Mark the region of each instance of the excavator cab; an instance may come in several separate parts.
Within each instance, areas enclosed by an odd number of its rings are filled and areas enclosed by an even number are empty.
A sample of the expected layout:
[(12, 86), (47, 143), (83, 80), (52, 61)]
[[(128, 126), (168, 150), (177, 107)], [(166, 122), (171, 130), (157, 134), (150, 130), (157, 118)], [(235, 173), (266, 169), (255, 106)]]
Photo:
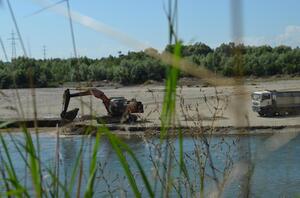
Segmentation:
[(125, 113), (123, 112), (134, 113), (144, 113), (143, 104), (135, 99), (128, 100), (123, 97), (113, 97), (111, 98), (110, 99), (109, 110), (109, 114), (114, 117), (121, 116)]
[(142, 102), (138, 101), (134, 98), (129, 101), (127, 101), (127, 108), (130, 113), (144, 113), (144, 108)]
[(108, 110), (108, 114), (112, 116), (122, 116), (126, 109), (126, 105), (127, 101), (124, 97), (113, 97), (111, 98), (110, 99), (109, 107)]

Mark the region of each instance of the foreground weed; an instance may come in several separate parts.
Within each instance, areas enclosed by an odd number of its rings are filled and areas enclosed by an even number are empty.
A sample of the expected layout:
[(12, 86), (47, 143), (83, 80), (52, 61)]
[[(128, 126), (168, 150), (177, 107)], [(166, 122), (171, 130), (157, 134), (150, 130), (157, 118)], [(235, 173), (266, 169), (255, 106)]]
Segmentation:
[(124, 143), (107, 129), (108, 128), (102, 127), (102, 129), (109, 140), (119, 159), (121, 163), (125, 173), (130, 183), (132, 189), (136, 197), (142, 197), (140, 190), (138, 188), (136, 181), (131, 170), (130, 169), (128, 162), (122, 151), (123, 150), (127, 152), (133, 160), (138, 169), (138, 170), (142, 177), (142, 179), (146, 187), (149, 197), (154, 197), (154, 193), (151, 186), (147, 176), (141, 164), (137, 158), (134, 153), (129, 147), (128, 145)]

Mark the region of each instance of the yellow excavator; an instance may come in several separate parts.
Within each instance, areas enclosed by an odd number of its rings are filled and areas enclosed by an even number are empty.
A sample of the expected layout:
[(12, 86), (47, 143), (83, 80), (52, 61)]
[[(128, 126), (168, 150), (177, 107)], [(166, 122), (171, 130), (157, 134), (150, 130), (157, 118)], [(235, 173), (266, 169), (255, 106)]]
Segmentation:
[(103, 103), (106, 109), (108, 115), (107, 116), (108, 118), (112, 118), (114, 120), (118, 120), (121, 122), (128, 122), (132, 123), (137, 121), (137, 115), (134, 114), (137, 113), (142, 113), (144, 112), (144, 108), (142, 102), (138, 101), (135, 99), (128, 100), (123, 97), (112, 97), (110, 98), (105, 95), (101, 90), (95, 88), (92, 88), (88, 89), (84, 90), (86, 91), (71, 93), (69, 88), (64, 91), (63, 98), (63, 109), (60, 115), (63, 121), (66, 122), (72, 122), (76, 117), (78, 113), (79, 109), (80, 108), (76, 108), (72, 110), (68, 111), (68, 109), (69, 103), (71, 98), (76, 97), (87, 96), (92, 95), (97, 98), (102, 100)]

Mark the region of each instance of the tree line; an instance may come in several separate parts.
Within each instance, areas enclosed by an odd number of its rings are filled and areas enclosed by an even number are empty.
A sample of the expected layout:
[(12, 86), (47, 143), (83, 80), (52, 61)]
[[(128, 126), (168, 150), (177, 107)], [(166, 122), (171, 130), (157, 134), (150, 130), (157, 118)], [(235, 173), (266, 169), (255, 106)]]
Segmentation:
[[(147, 55), (146, 51), (130, 52), (125, 55), (111, 56), (99, 59), (93, 59), (85, 57), (64, 59), (57, 58), (44, 60), (21, 57), (14, 59), (10, 62), (0, 62), (0, 88), (9, 88), (18, 87), (20, 88), (33, 86), (38, 87), (55, 87), (65, 82), (94, 81), (98, 81), (105, 80), (118, 82), (125, 85), (132, 84), (140, 84), (150, 80), (162, 81), (165, 77), (167, 66), (161, 61)], [(261, 46), (255, 46), (235, 45), (234, 43), (222, 44), (218, 47), (214, 49), (203, 43), (194, 43), (196, 44), (186, 45), (182, 44), (181, 49), (181, 56), (188, 59), (199, 66), (203, 66), (216, 73), (226, 76), (242, 75), (247, 76), (270, 76), (279, 74), (300, 75), (300, 48), (292, 48), (284, 45), (273, 47), (265, 45)], [(172, 53), (175, 47), (174, 45), (167, 45), (163, 53), (166, 51)], [(189, 75), (181, 73), (180, 77)], [(146, 49), (150, 51), (155, 49)]]

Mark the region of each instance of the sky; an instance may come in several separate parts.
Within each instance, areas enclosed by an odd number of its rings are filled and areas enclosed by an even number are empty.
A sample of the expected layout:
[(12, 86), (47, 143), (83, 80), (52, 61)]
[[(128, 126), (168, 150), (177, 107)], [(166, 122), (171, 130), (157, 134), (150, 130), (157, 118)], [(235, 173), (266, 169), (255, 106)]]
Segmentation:
[[(161, 0), (69, 0), (71, 9), (75, 17), (73, 22), (76, 47), (79, 56), (85, 56), (93, 58), (99, 58), (117, 54), (121, 51), (124, 55), (129, 51), (134, 51), (149, 47), (162, 51), (168, 42), (168, 29), (166, 16), (164, 10), (164, 5), (167, 1)], [(32, 14), (44, 7), (60, 0), (10, 0), (12, 7), (14, 11), (27, 52), (28, 56), (35, 58), (44, 58), (43, 46), (45, 46), (47, 58), (68, 58), (74, 56), (68, 18), (62, 10), (67, 6), (65, 2), (32, 16)], [(295, 47), (300, 46), (300, 0), (243, 0), (242, 4), (243, 40), (246, 45), (261, 45), (265, 44), (275, 46), (283, 44)], [(231, 4), (231, 0), (178, 0), (178, 37), (187, 44), (202, 42), (214, 48), (221, 44), (233, 41), (232, 31)], [(8, 7), (5, 0), (0, 1), (0, 34), (9, 58), (12, 54), (11, 40), (9, 40), (12, 31), (16, 32)], [(17, 55), (22, 55), (20, 42), (16, 40)], [(0, 52), (0, 59), (4, 60), (4, 55), (1, 47)]]

